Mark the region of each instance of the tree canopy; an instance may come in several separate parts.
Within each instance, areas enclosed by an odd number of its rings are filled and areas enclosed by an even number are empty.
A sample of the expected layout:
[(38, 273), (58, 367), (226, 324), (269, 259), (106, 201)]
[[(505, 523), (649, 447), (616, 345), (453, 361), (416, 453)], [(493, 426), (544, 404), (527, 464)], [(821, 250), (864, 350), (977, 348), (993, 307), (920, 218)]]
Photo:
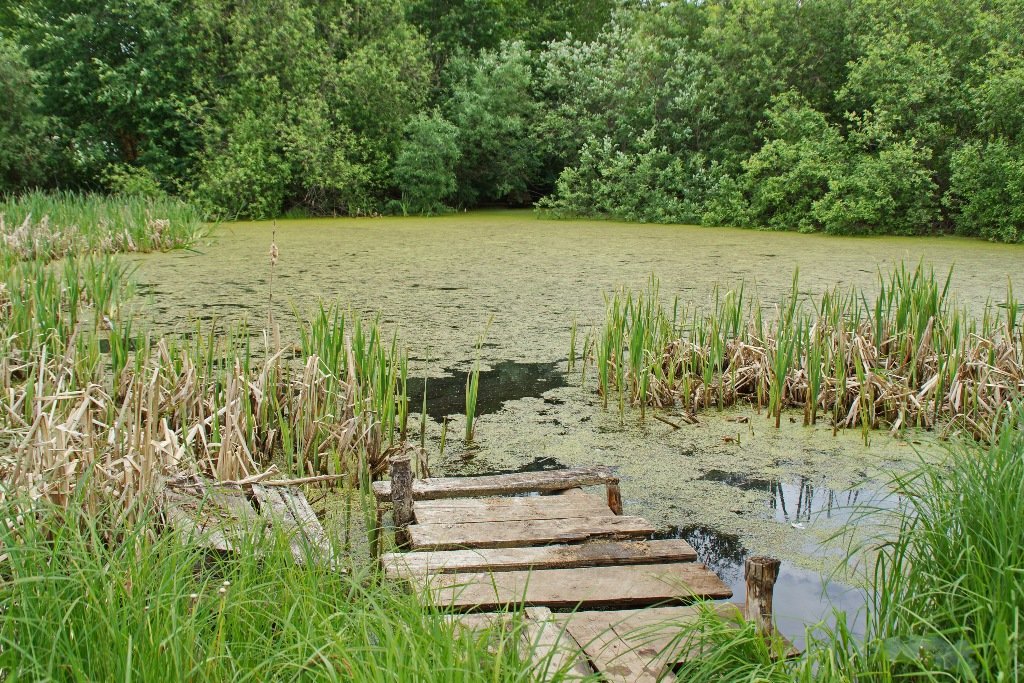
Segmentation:
[(220, 216), (265, 218), (295, 211), (314, 215), (363, 215), (389, 211), (433, 212), (483, 205), (537, 206), (556, 215), (610, 216), (637, 221), (706, 223), (834, 233), (959, 233), (1006, 241), (1024, 241), (1024, 10), (1016, 0), (677, 0), (655, 3), (637, 0), (542, 2), (535, 0), (281, 0), (270, 3), (182, 0), (26, 0), (0, 11), (0, 192), (51, 187), (177, 194)]

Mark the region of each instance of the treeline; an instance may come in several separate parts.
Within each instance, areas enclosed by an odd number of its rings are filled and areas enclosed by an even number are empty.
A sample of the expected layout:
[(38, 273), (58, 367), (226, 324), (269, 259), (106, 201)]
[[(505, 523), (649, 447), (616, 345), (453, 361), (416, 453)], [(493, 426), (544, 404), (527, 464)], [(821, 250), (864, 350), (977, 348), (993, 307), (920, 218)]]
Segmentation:
[(222, 216), (268, 217), (288, 213), (363, 215), (378, 212), (431, 212), (490, 204), (535, 205), (557, 215), (607, 216), (639, 221), (688, 222), (844, 233), (959, 233), (1006, 241), (1024, 241), (1024, 4), (1017, 0), (731, 0), (648, 2), (644, 0), (333, 0), (30, 0), (0, 11), (0, 100), (10, 113), (0, 119), (0, 186), (9, 191), (33, 186), (183, 195)]

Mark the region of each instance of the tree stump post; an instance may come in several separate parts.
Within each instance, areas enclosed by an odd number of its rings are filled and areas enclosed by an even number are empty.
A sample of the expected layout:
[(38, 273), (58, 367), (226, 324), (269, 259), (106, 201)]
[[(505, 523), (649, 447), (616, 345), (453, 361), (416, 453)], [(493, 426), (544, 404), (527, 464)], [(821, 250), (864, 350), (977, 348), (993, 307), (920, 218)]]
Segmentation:
[(407, 549), (411, 541), (408, 531), (408, 526), (414, 521), (413, 502), (413, 477), (411, 461), (408, 455), (399, 455), (391, 458), (391, 480), (393, 511), (396, 544), (399, 548)]
[(773, 611), (773, 591), (779, 572), (781, 562), (777, 559), (763, 556), (749, 557), (745, 563), (746, 599), (745, 598), (746, 618), (756, 623), (759, 632), (765, 635), (771, 635), (774, 630), (772, 619)]
[(607, 480), (606, 484), (607, 498), (608, 506), (615, 515), (622, 515), (623, 511), (622, 504), (621, 493), (619, 485), (619, 480), (616, 478)]

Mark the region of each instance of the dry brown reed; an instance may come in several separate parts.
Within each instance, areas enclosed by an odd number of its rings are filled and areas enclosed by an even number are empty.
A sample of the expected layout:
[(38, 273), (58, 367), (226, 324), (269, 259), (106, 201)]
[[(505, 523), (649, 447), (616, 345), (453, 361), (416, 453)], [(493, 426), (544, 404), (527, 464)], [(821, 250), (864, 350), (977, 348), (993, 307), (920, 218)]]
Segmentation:
[(951, 297), (948, 276), (944, 284), (920, 265), (914, 271), (902, 267), (879, 280), (879, 295), (872, 300), (861, 292), (832, 290), (815, 302), (800, 301), (795, 277), (793, 291), (765, 318), (760, 301), (745, 301), (742, 287), (716, 297), (709, 312), (663, 308), (654, 283), (637, 296), (623, 290), (608, 300), (605, 328), (597, 345), (598, 389), (606, 398), (617, 395), (623, 404), (664, 408), (681, 407), (686, 411), (748, 403), (764, 409), (778, 427), (782, 409), (802, 409), (805, 424), (814, 424), (820, 415), (828, 415), (835, 428), (875, 429), (941, 428), (943, 437), (961, 431), (981, 440), (991, 440), (1012, 401), (1024, 394), (1024, 334), (1017, 321), (1020, 308), (1009, 287), (1005, 302), (987, 306), (981, 318), (972, 317)]
[[(7, 260), (5, 281), (14, 284), (17, 297), (0, 296), (0, 307), (15, 307), (17, 314), (0, 318), (0, 501), (8, 497), (66, 504), (77, 495), (89, 509), (115, 509), (131, 515), (165, 475), (189, 471), (219, 480), (243, 480), (276, 463), (291, 477), (346, 473), (354, 484), (380, 475), (390, 448), (403, 445), (396, 416), (405, 399), (405, 356), (381, 335), (376, 322), (364, 323), (353, 315), (346, 330), (343, 317), (321, 309), (322, 319), (332, 323), (318, 327), (310, 320), (306, 348), (294, 361), (268, 343), (259, 359), (250, 354), (248, 331), (151, 341), (138, 334), (119, 341), (118, 330), (131, 330), (130, 319), (117, 305), (123, 301), (116, 276), (103, 288), (82, 283), (88, 267), (32, 266), (24, 278), (25, 265)], [(116, 268), (115, 260), (99, 260), (93, 269)], [(107, 341), (110, 355), (105, 357), (98, 351), (100, 339)], [(103, 310), (103, 315), (86, 315), (88, 309)]]

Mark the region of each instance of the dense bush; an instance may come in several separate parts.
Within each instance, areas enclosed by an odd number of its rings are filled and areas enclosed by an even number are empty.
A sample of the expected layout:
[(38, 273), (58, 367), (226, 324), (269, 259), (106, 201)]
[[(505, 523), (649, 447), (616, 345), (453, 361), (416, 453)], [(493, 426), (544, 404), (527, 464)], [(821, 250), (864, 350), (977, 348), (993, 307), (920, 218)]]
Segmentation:
[(406, 127), (406, 140), (403, 144), (396, 159), (394, 171), (396, 184), (400, 188), (407, 210), (419, 213), (433, 213), (443, 209), (443, 202), (457, 191), (455, 166), (459, 158), (457, 139), (458, 129), (435, 111), (431, 114), (422, 114), (410, 120)]
[(486, 2), (421, 0), (249, 3), (188, 0), (25, 0), (16, 11), (0, 11), (0, 90), (11, 113), (0, 122), (0, 192), (35, 185), (93, 189), (134, 188), (189, 196), (222, 216), (266, 217), (289, 212), (360, 215), (391, 208), (424, 212), (494, 203), (534, 204), (554, 213), (611, 216), (641, 221), (698, 221), (780, 229), (845, 233), (913, 233), (952, 232), (1011, 242), (1023, 239), (1020, 159), (1024, 141), (1024, 19), (1018, 0), (838, 0), (582, 1), (498, 0)]

